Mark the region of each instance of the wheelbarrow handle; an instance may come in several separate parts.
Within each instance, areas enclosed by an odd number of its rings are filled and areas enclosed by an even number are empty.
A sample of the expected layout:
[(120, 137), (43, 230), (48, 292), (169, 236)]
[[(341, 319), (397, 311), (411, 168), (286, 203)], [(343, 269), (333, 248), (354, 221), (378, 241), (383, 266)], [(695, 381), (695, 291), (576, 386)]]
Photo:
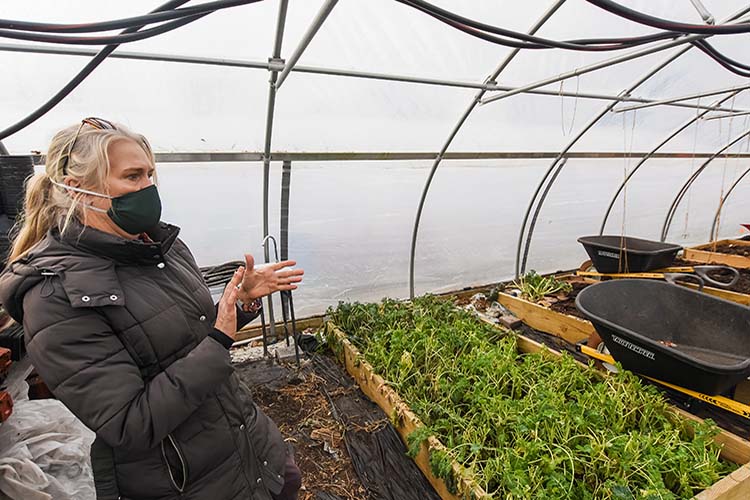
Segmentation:
[(682, 273), (664, 273), (664, 280), (672, 284), (678, 285), (678, 281), (693, 281), (697, 283), (698, 287), (698, 291), (702, 291), (705, 283), (703, 277), (696, 274)]
[[(694, 272), (706, 282), (714, 286), (721, 288), (729, 288), (735, 285), (739, 281), (740, 275), (737, 269), (728, 266), (714, 265), (703, 265), (694, 267)], [(733, 276), (729, 282), (718, 281), (708, 276), (708, 273), (713, 271), (721, 271), (728, 272)]]

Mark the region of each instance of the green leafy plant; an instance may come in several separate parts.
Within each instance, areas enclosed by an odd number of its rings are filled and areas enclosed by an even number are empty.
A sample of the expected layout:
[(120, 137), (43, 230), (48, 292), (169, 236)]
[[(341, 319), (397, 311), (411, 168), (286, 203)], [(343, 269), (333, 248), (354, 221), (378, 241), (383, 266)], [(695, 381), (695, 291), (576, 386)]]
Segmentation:
[(434, 434), (448, 449), (430, 454), (430, 468), (454, 490), (459, 483), (450, 465), (454, 460), (473, 475), (492, 498), (545, 499), (663, 499), (690, 498), (737, 467), (719, 458), (719, 451), (713, 440), (719, 429), (709, 420), (697, 423), (681, 419), (653, 386), (643, 386), (637, 376), (625, 371), (606, 377), (566, 355), (557, 357), (547, 352), (519, 354), (514, 336), (478, 320), (469, 313), (433, 297), (422, 297), (408, 303), (386, 300), (379, 304), (341, 304), (328, 314), (342, 328), (372, 366), (401, 396), (425, 425), (408, 437), (410, 453), (418, 452), (420, 443)]
[(572, 287), (569, 283), (559, 280), (552, 276), (541, 276), (533, 270), (531, 270), (519, 279), (513, 282), (513, 286), (517, 287), (521, 292), (522, 298), (534, 302), (538, 302), (546, 296), (552, 295), (558, 293), (568, 293), (572, 291)]

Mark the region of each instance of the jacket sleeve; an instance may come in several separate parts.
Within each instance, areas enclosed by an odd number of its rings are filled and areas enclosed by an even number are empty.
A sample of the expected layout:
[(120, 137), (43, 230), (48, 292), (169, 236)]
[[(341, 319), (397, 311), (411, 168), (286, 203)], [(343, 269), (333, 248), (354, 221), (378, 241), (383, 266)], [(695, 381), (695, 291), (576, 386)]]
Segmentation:
[(24, 326), (28, 353), (33, 364), (54, 395), (66, 405), (82, 422), (112, 447), (142, 451), (154, 447), (196, 410), (233, 371), (228, 350), (208, 336), (185, 356), (175, 361), (148, 382), (144, 381), (137, 365), (102, 315), (92, 308), (73, 308), (66, 299), (55, 294), (41, 299), (38, 286), (24, 297)]

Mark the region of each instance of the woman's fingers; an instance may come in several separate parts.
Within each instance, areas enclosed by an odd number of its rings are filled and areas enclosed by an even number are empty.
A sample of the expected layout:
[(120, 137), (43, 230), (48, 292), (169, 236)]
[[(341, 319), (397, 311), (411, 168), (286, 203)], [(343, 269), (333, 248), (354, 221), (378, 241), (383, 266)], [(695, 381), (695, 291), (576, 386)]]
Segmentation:
[(244, 275), (245, 269), (244, 267), (240, 266), (235, 272), (230, 280), (227, 285), (223, 293), (221, 300), (227, 303), (233, 307), (237, 299), (238, 287), (241, 283)]
[(272, 268), (276, 271), (280, 270), (287, 267), (292, 267), (296, 265), (296, 261), (291, 260), (287, 260), (285, 261), (281, 261), (277, 263), (272, 264)]
[(302, 269), (296, 269), (292, 270), (282, 271), (276, 272), (276, 275), (280, 278), (286, 278), (294, 276), (303, 276), (304, 274), (304, 270)]

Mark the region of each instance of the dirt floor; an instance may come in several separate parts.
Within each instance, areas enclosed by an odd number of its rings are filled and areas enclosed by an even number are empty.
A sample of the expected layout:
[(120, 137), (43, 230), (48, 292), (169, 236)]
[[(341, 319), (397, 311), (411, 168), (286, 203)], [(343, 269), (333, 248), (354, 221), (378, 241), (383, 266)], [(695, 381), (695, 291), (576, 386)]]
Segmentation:
[(299, 371), (293, 363), (285, 364), (269, 363), (263, 360), (241, 363), (236, 366), (239, 375), (251, 388), (256, 403), (277, 423), (285, 439), (295, 447), (295, 459), (303, 474), (303, 489), (300, 494), (300, 500), (440, 500), (437, 495), (406, 452), (397, 434), (380, 408), (368, 399), (339, 364), (327, 355), (314, 355), (312, 359), (305, 359)]

